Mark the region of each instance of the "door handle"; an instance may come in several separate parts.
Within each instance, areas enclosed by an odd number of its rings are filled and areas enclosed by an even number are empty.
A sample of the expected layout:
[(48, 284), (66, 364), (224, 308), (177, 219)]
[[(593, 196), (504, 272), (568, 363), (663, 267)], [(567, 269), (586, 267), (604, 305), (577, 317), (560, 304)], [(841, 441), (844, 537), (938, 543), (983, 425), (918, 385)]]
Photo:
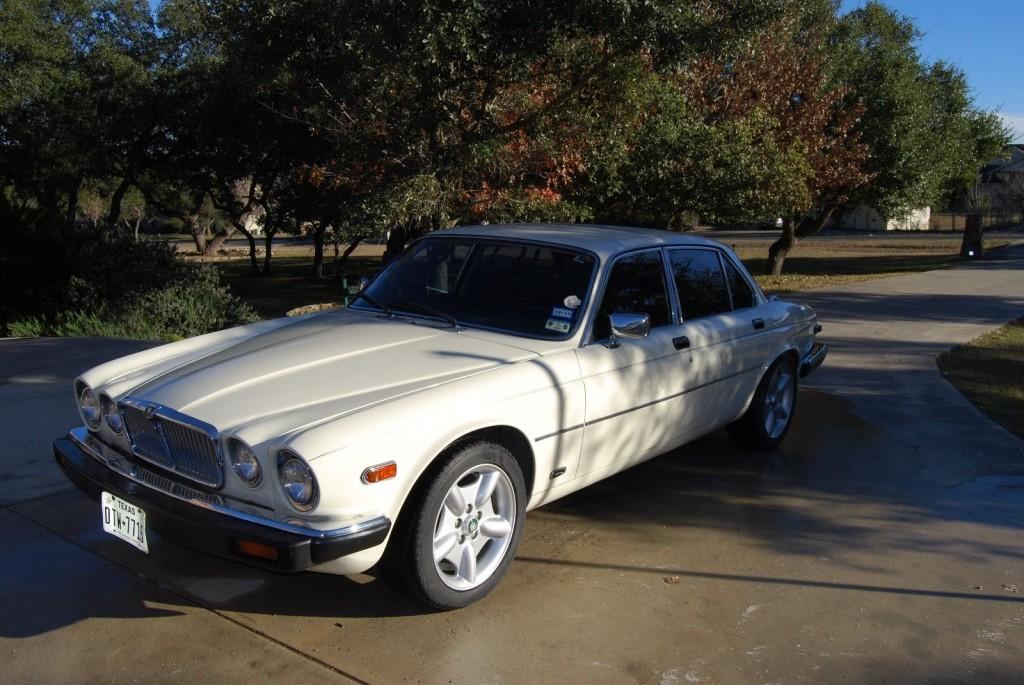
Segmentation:
[(690, 339), (686, 336), (680, 336), (682, 337), (677, 337), (672, 340), (675, 349), (680, 350), (685, 349), (689, 349), (691, 345)]
[(759, 318), (755, 318), (752, 322), (754, 330), (760, 330), (765, 328), (765, 323), (763, 319)]

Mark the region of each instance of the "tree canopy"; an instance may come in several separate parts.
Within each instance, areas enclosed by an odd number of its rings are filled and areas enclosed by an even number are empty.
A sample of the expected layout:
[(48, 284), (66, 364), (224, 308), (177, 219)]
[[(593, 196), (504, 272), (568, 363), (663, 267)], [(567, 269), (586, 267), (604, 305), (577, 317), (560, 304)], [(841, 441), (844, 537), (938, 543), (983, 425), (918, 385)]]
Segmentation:
[(783, 217), (785, 230), (769, 261), (776, 272), (800, 237), (812, 234), (847, 203), (864, 203), (893, 214), (963, 191), (1006, 138), (996, 116), (975, 108), (965, 76), (954, 66), (921, 59), (914, 23), (876, 1), (843, 15), (832, 0), (738, 0), (728, 3), (681, 0), (584, 0), (580, 2), (440, 0), (165, 0), (152, 16), (147, 0), (7, 0), (0, 7), (0, 182), (10, 203), (45, 210), (55, 221), (137, 225), (143, 210), (182, 222), (201, 251), (209, 253), (235, 232), (249, 238), (253, 269), (259, 269), (253, 225), (264, 226), (267, 271), (272, 238), (280, 230), (310, 231), (317, 243), (316, 274), (322, 273), (323, 241), (328, 231), (348, 241), (389, 230), (391, 254), (421, 232), (467, 222), (593, 220), (679, 229), (695, 221), (753, 223)]

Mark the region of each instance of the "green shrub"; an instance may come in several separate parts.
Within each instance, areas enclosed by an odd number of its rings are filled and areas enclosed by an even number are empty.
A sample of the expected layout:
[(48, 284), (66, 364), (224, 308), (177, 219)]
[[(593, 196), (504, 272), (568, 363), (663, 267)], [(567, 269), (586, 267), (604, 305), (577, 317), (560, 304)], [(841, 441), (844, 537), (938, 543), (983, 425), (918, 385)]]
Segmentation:
[(253, 310), (233, 296), (219, 281), (219, 274), (214, 268), (181, 261), (172, 245), (152, 240), (138, 241), (113, 231), (82, 227), (65, 227), (51, 217), (15, 212), (8, 206), (0, 206), (0, 219), (5, 219), (13, 230), (5, 231), (0, 246), (0, 334), (20, 336), (58, 335), (63, 336), (106, 336), (157, 339), (182, 338), (257, 320)]
[(191, 266), (180, 273), (183, 277), (160, 288), (125, 293), (115, 301), (103, 301), (93, 307), (60, 311), (48, 321), (36, 316), (12, 322), (9, 326), (9, 335), (31, 337), (46, 335), (123, 337), (145, 339), (175, 340), (258, 320), (254, 311), (231, 294), (219, 281), (219, 274), (212, 266)]

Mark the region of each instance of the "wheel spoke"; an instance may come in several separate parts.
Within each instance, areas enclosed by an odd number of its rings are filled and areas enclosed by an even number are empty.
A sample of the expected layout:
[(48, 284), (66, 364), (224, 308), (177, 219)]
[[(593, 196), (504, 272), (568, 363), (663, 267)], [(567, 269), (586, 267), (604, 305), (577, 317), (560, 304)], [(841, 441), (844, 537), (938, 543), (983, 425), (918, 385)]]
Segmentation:
[(476, 564), (477, 562), (476, 551), (472, 545), (466, 545), (462, 550), (461, 557), (458, 566), (458, 574), (461, 578), (470, 583), (475, 582), (476, 574)]
[(439, 562), (448, 557), (456, 545), (460, 534), (458, 530), (452, 530), (441, 533), (433, 539), (433, 553), (435, 562)]
[(510, 534), (512, 530), (511, 522), (499, 516), (493, 516), (482, 520), (479, 529), (481, 534), (489, 538), (496, 539), (504, 538)]
[(465, 514), (466, 510), (466, 502), (464, 494), (461, 488), (456, 484), (449, 491), (444, 502), (445, 506), (450, 512), (456, 516), (461, 516)]
[(500, 477), (497, 472), (488, 472), (480, 476), (477, 483), (477, 491), (474, 500), (474, 506), (478, 509), (490, 500), (498, 483)]

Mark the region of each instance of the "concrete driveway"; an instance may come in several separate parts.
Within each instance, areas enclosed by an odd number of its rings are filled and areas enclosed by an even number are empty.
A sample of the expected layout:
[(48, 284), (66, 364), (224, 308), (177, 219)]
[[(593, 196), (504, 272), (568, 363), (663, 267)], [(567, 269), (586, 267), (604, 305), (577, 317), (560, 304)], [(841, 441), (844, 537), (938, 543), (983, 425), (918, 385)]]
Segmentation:
[(746, 455), (718, 433), (530, 514), (518, 559), (499, 588), (482, 603), (458, 612), (429, 615), (373, 577), (280, 576), (249, 569), (157, 541), (148, 557), (100, 532), (98, 506), (64, 486), (49, 458), (49, 441), (76, 421), (68, 381), (80, 370), (137, 344), (92, 340), (0, 341), (0, 541), (0, 657), (6, 682), (242, 681), (256, 678), (287, 682), (622, 682), (1021, 683), (1024, 673), (1024, 444), (973, 409), (935, 370), (934, 354), (1024, 313), (1024, 245), (967, 267), (818, 291), (803, 298), (819, 308), (833, 354), (803, 388), (795, 424), (783, 447), (771, 455)]

